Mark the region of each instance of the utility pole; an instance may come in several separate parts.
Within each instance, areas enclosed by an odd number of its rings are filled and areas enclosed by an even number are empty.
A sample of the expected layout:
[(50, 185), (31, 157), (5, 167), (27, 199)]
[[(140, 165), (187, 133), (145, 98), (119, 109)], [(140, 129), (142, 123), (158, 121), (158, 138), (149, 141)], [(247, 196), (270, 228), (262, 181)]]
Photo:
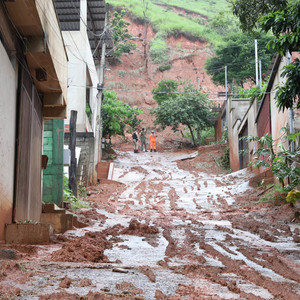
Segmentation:
[[(289, 110), (289, 124), (290, 134), (293, 134), (294, 132), (294, 114), (293, 107), (290, 107)], [(288, 64), (291, 64), (291, 55), (289, 51), (287, 52)], [(294, 152), (295, 150), (295, 145), (294, 141), (291, 141), (291, 152)]]
[(99, 164), (101, 160), (102, 152), (102, 122), (101, 114), (102, 98), (103, 94), (104, 76), (105, 63), (106, 47), (106, 36), (107, 36), (105, 32), (107, 29), (107, 13), (106, 11), (105, 17), (104, 30), (102, 47), (101, 52), (100, 64), (98, 72), (99, 72), (99, 83), (97, 87), (98, 92), (97, 97), (98, 101), (96, 119), (96, 127), (97, 129), (95, 133), (96, 140), (95, 145), (98, 145), (98, 151), (95, 151), (95, 161)]
[(260, 79), (260, 90), (262, 87), (262, 72), (261, 59), (259, 59), (259, 65)]
[(257, 41), (255, 38), (255, 60), (256, 76), (256, 86), (258, 86), (258, 52), (257, 45)]
[(226, 109), (226, 115), (225, 126), (228, 126), (229, 109), (228, 98), (228, 94), (227, 79), (227, 66), (225, 66), (225, 93)]

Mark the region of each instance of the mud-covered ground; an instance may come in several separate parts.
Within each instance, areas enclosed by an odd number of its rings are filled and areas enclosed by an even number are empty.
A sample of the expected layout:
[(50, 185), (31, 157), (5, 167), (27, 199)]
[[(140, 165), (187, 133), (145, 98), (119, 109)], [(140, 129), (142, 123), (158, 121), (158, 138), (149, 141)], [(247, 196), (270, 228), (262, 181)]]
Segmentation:
[[(90, 226), (56, 235), (50, 245), (28, 246), (19, 246), (15, 248), (17, 259), (0, 261), (0, 294), (3, 299), (170, 299), (300, 299), (300, 224), (298, 220), (292, 221), (299, 206), (280, 205), (256, 203), (261, 190), (250, 188), (248, 182), (252, 174), (246, 170), (226, 175), (218, 166), (218, 158), (223, 152), (222, 144), (189, 150), (140, 153), (136, 154), (131, 151), (117, 151), (113, 181), (102, 180), (98, 186), (89, 188), (90, 209), (82, 209), (77, 215)], [(196, 158), (187, 158), (198, 151)]]

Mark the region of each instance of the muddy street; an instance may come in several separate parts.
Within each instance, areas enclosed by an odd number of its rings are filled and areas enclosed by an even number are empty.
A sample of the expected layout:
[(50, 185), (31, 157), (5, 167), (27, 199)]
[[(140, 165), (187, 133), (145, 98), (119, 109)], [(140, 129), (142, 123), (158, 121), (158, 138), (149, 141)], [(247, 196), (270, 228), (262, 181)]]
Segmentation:
[(1, 260), (0, 277), (0, 293), (4, 299), (181, 299), (300, 299), (300, 223), (291, 222), (295, 209), (287, 205), (275, 206), (262, 203), (253, 205), (256, 191), (247, 184), (252, 174), (246, 169), (226, 175), (219, 169), (215, 159), (218, 155), (219, 146), (202, 147), (194, 159), (195, 151), (140, 153), (136, 154), (131, 151), (118, 151), (114, 166), (113, 181), (104, 180), (97, 186), (90, 188), (88, 200), (91, 208), (82, 210), (77, 214), (90, 226), (80, 229), (75, 229), (56, 236), (50, 245), (16, 247), (17, 260)]

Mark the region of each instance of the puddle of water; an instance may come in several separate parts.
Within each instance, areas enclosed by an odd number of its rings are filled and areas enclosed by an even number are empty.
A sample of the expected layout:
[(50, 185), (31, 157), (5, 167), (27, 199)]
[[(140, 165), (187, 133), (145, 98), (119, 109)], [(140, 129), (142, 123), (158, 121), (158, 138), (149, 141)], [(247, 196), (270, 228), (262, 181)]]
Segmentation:
[[(112, 262), (118, 259), (121, 260), (123, 265), (129, 266), (136, 267), (144, 265), (148, 265), (152, 267), (156, 267), (158, 262), (164, 259), (166, 247), (168, 246), (168, 242), (162, 235), (157, 241), (159, 246), (154, 247), (144, 240), (144, 237), (133, 236), (129, 235), (122, 235), (123, 242), (118, 243), (118, 247), (115, 243), (114, 248), (105, 250), (104, 254), (105, 253)], [(129, 247), (129, 249), (118, 248), (121, 246)]]

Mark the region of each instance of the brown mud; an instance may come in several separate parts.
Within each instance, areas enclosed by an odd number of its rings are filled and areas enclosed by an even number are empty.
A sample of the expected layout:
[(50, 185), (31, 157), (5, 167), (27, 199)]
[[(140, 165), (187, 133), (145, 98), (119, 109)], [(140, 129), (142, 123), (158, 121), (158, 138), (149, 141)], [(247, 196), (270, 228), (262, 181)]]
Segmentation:
[[(196, 149), (135, 154), (131, 151), (115, 150), (118, 157), (115, 163), (114, 181), (103, 181), (96, 186), (89, 188), (88, 199), (91, 209), (82, 209), (76, 213), (90, 226), (57, 235), (49, 245), (26, 246), (21, 245), (13, 247), (16, 254), (15, 260), (0, 260), (0, 299), (176, 299), (300, 299), (300, 223), (294, 217), (299, 208), (299, 204), (293, 207), (287, 204), (261, 203), (257, 201), (263, 188), (252, 188), (247, 183), (252, 176), (247, 169), (227, 175), (218, 165), (217, 158), (223, 155), (224, 145), (213, 145)], [(196, 150), (199, 154), (190, 160), (188, 156)]]

